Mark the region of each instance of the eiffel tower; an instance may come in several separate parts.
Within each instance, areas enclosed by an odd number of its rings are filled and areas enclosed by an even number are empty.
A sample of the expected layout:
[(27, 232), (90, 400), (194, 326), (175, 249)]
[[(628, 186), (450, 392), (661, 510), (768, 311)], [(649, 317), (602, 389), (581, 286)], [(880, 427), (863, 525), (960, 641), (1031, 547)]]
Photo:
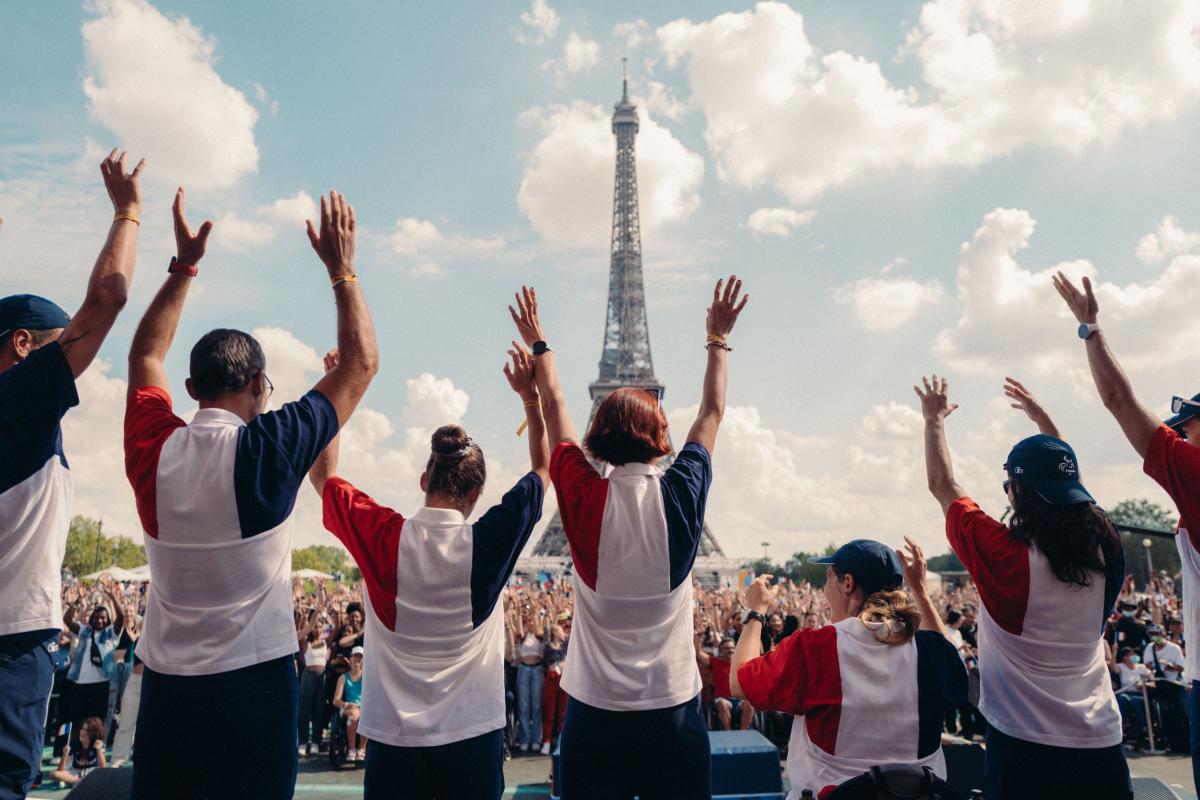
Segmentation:
[[(643, 279), (636, 167), (635, 140), (639, 127), (637, 108), (628, 98), (627, 77), (623, 81), (623, 96), (613, 109), (612, 130), (617, 140), (611, 244), (611, 263), (604, 342), (598, 378), (589, 385), (592, 407), (585, 431), (590, 430), (599, 404), (612, 392), (622, 387), (636, 387), (650, 392), (662, 400), (666, 388), (654, 375), (650, 346)], [(570, 554), (560, 515), (556, 513), (532, 552), (536, 556), (566, 557)], [(723, 552), (706, 523), (698, 550), (700, 556), (724, 556)], [(673, 452), (659, 461), (658, 466), (664, 469), (673, 462)], [(593, 466), (602, 472), (601, 466), (593, 461)]]

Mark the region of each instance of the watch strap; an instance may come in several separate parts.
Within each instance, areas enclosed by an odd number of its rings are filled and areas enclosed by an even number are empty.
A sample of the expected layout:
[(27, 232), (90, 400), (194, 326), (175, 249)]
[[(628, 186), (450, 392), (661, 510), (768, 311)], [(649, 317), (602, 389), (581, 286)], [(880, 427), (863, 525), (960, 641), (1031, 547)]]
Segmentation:
[(546, 342), (542, 340), (538, 340), (533, 343), (532, 348), (532, 353), (536, 356), (541, 355), (551, 350)]
[(177, 257), (173, 256), (169, 264), (168, 269), (168, 274), (181, 273), (185, 274), (192, 278), (198, 276), (198, 266), (194, 264), (190, 265), (185, 265), (179, 262)]
[(748, 610), (743, 618), (743, 625), (748, 624), (751, 620), (756, 620), (765, 626), (767, 621), (765, 616), (761, 613), (754, 610)]

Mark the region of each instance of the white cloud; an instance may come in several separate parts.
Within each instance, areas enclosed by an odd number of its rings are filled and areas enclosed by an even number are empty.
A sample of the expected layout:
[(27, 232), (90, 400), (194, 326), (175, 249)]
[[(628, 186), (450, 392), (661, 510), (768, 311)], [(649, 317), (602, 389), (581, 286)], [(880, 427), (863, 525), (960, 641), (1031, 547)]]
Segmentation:
[(747, 220), (746, 227), (757, 234), (784, 237), (789, 237), (797, 227), (808, 225), (815, 216), (815, 211), (807, 210), (803, 212), (787, 208), (762, 208), (753, 212)]
[(541, 44), (554, 36), (560, 23), (560, 19), (555, 9), (550, 6), (547, 0), (533, 0), (530, 10), (521, 14), (520, 19), (523, 25), (532, 31), (533, 35), (532, 39), (526, 39), (524, 33), (518, 34), (518, 40), (522, 43), (530, 42), (536, 44)]
[(1136, 251), (1136, 256), (1143, 264), (1150, 265), (1158, 263), (1170, 257), (1200, 249), (1200, 233), (1183, 230), (1175, 216), (1167, 215), (1160, 223), (1155, 232), (1147, 234), (1139, 240)]
[(937, 280), (922, 282), (912, 278), (893, 278), (882, 277), (861, 279), (834, 289), (833, 296), (836, 301), (851, 306), (859, 322), (867, 329), (874, 332), (884, 332), (893, 330), (912, 320), (925, 306), (933, 305), (941, 301), (944, 295), (943, 285)]
[(280, 108), (279, 102), (273, 99), (265, 86), (257, 82), (252, 82), (252, 86), (254, 90), (256, 99), (264, 106), (270, 110), (272, 116), (278, 116)]
[[(554, 242), (592, 246), (609, 238), (616, 142), (611, 131), (609, 112), (600, 106), (577, 101), (570, 105), (556, 105), (529, 110), (522, 115), (523, 120), (539, 125), (543, 136), (527, 158), (518, 195), (519, 206), (539, 235)], [(672, 133), (643, 112), (637, 143), (640, 216), (643, 233), (654, 231), (669, 223), (686, 218), (699, 206), (699, 190), (704, 174), (704, 160), (685, 146)]]
[(1064, 262), (1036, 271), (1021, 265), (1015, 256), (1028, 246), (1036, 223), (1027, 210), (997, 209), (986, 215), (971, 241), (962, 245), (957, 281), (961, 315), (957, 325), (940, 333), (933, 348), (936, 355), (956, 370), (994, 375), (1019, 370), (1024, 374), (1077, 378), (1086, 395), (1092, 388), (1074, 331), (1076, 324), (1050, 283), (1051, 274), (1060, 269), (1078, 283), (1083, 274), (1092, 278), (1100, 307), (1101, 324), (1106, 326), (1125, 367), (1133, 371), (1144, 370), (1162, 380), (1173, 370), (1191, 363), (1200, 325), (1193, 311), (1200, 302), (1200, 254), (1177, 254), (1159, 273), (1146, 281), (1121, 285), (1097, 281), (1098, 268), (1086, 259)]
[(662, 82), (651, 80), (645, 82), (646, 94), (635, 99), (649, 113), (667, 118), (675, 122), (679, 122), (689, 110), (687, 104), (676, 97), (672, 89)]
[(928, 90), (892, 85), (878, 63), (844, 51), (823, 52), (809, 37), (801, 14), (781, 3), (762, 2), (752, 11), (722, 14), (702, 23), (680, 18), (656, 30), (669, 66), (686, 63), (693, 99), (706, 116), (706, 140), (722, 179), (747, 188), (769, 183), (795, 203), (806, 203), (828, 189), (880, 171), (976, 166), (1028, 145), (1058, 148), (1075, 154), (1128, 128), (1178, 116), (1200, 97), (1200, 50), (1194, 37), (1200, 10), (1194, 0), (1176, 0), (1148, 5), (1121, 3), (1086, 4), (1073, 0), (931, 0), (925, 3), (900, 55), (917, 61)]
[(503, 237), (476, 238), (454, 234), (445, 236), (432, 221), (410, 217), (398, 219), (391, 237), (391, 248), (394, 253), (405, 258), (407, 268), (414, 274), (430, 275), (440, 273), (442, 261), (487, 256), (494, 257), (504, 250), (506, 243)]
[(637, 20), (619, 23), (614, 26), (613, 34), (623, 41), (625, 52), (630, 53), (643, 44), (651, 40), (648, 34), (649, 25), (645, 19), (637, 19)]
[[(269, 204), (259, 207), (246, 216), (231, 212), (224, 215), (216, 221), (211, 235), (213, 246), (231, 252), (243, 252), (264, 247), (272, 243), (281, 232), (289, 231), (296, 236), (302, 236), (305, 229), (305, 220), (313, 220), (315, 224), (319, 218), (317, 203), (307, 192), (299, 191), (295, 195), (278, 199)], [(190, 220), (194, 229), (201, 223), (197, 220)]]
[(560, 59), (543, 64), (543, 69), (553, 69), (562, 77), (588, 71), (599, 63), (600, 55), (600, 47), (598, 42), (580, 37), (575, 31), (568, 33)]
[(242, 93), (225, 83), (215, 69), (215, 42), (184, 17), (171, 20), (144, 0), (95, 0), (92, 7), (97, 16), (82, 26), (86, 57), (83, 87), (91, 114), (114, 133), (124, 148), (148, 161), (147, 175), (153, 179), (199, 188), (229, 186), (246, 173), (257, 171), (259, 155), (253, 132), (259, 114)]

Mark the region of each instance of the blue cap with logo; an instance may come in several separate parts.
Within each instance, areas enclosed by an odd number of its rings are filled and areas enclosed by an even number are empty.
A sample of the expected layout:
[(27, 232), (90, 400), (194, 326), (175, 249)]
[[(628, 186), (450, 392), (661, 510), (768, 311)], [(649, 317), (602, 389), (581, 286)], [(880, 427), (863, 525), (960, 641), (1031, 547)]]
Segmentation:
[(832, 564), (839, 575), (850, 574), (854, 576), (856, 584), (868, 596), (879, 591), (893, 590), (899, 588), (903, 581), (903, 569), (894, 550), (878, 541), (863, 539), (857, 539), (846, 543), (830, 556), (810, 558), (808, 563), (817, 564)]
[(1165, 420), (1164, 424), (1173, 429), (1180, 435), (1184, 436), (1183, 424), (1190, 419), (1200, 415), (1200, 393), (1189, 400), (1181, 397), (1173, 397), (1172, 405), (1173, 416)]
[(1009, 455), (1005, 466), (1010, 478), (1031, 489), (1047, 502), (1053, 504), (1071, 504), (1083, 502), (1096, 502), (1080, 481), (1077, 459), (1073, 449), (1063, 440), (1044, 434), (1039, 434), (1022, 440), (1015, 445)]
[(14, 330), (21, 329), (34, 331), (47, 330), (66, 327), (70, 318), (63, 309), (51, 301), (39, 296), (28, 294), (21, 294), (0, 298), (0, 338)]

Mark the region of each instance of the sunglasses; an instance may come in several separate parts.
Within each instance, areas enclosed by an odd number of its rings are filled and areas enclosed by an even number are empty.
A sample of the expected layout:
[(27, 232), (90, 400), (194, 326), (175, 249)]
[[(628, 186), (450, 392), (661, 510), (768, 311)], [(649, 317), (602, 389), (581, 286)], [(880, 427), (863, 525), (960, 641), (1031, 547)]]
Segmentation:
[(1184, 407), (1188, 407), (1200, 409), (1200, 402), (1195, 401), (1176, 396), (1172, 398), (1171, 411), (1176, 414), (1181, 413)]
[(1011, 486), (1011, 480), (1004, 480), (1002, 483), (1003, 490), (1007, 496), (1007, 494)]

